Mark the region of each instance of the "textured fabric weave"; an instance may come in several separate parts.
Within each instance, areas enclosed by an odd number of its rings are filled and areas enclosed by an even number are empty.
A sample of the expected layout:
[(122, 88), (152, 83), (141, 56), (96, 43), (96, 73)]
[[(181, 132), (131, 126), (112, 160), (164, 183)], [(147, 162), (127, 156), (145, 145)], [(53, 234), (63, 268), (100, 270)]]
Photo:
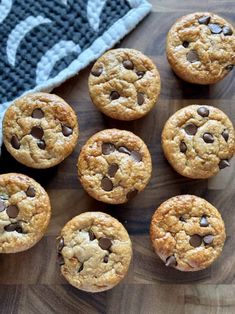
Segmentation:
[[(151, 6), (146, 0), (40, 0), (1, 0), (0, 5), (0, 47), (1, 51), (0, 58), (0, 125), (2, 125), (2, 118), (6, 109), (12, 101), (23, 94), (34, 91), (49, 91), (77, 73), (115, 44), (129, 32), (149, 13)], [(0, 144), (2, 141), (2, 132), (0, 132)]]

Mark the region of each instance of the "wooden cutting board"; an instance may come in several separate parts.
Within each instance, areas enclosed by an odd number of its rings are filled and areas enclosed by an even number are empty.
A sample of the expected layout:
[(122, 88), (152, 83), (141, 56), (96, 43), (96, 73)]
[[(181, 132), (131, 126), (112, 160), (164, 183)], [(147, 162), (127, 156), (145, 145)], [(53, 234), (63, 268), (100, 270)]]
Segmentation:
[[(235, 159), (230, 168), (225, 169), (216, 177), (210, 180), (190, 180), (179, 175), (172, 169), (164, 158), (160, 143), (161, 130), (167, 118), (177, 110), (187, 105), (196, 103), (214, 105), (223, 110), (235, 124), (235, 115), (234, 72), (230, 74), (224, 81), (213, 86), (198, 86), (185, 83), (173, 74), (167, 62), (165, 54), (165, 44), (167, 32), (176, 18), (194, 11), (212, 11), (220, 14), (234, 23), (235, 19), (235, 0), (230, 0), (152, 0), (153, 12), (128, 36), (124, 39), (118, 47), (126, 47), (138, 49), (151, 57), (159, 68), (162, 81), (161, 97), (155, 108), (142, 120), (130, 122), (119, 122), (106, 117), (96, 110), (89, 99), (87, 81), (90, 68), (85, 70), (78, 76), (68, 81), (54, 92), (65, 99), (77, 111), (80, 127), (80, 137), (79, 142), (73, 154), (57, 167), (49, 170), (38, 171), (26, 168), (14, 161), (4, 148), (0, 162), (0, 173), (11, 172), (22, 172), (38, 180), (47, 190), (51, 198), (53, 213), (51, 222), (46, 236), (32, 249), (22, 253), (5, 255), (0, 255), (0, 314), (16, 313), (23, 314), (40, 313), (44, 314), (57, 313), (69, 314), (74, 313), (144, 314), (193, 313), (205, 314), (220, 313), (235, 313)], [(63, 225), (75, 215), (88, 210), (99, 210), (109, 213), (120, 220), (130, 233), (133, 243), (134, 255), (128, 276), (121, 284), (108, 292), (93, 294), (82, 292), (67, 284), (60, 274), (56, 259), (55, 239)], [(222, 255), (214, 265), (206, 270), (193, 273), (183, 273), (166, 267), (152, 251), (149, 235), (149, 227), (151, 216), (160, 203), (172, 196), (185, 193), (194, 194), (205, 198), (219, 209), (225, 221), (227, 238)], [(153, 173), (151, 181), (146, 190), (129, 203), (121, 206), (111, 206), (95, 201), (84, 192), (77, 178), (76, 163), (80, 148), (90, 136), (100, 130), (113, 127), (130, 130), (141, 137), (148, 144), (153, 160)]]

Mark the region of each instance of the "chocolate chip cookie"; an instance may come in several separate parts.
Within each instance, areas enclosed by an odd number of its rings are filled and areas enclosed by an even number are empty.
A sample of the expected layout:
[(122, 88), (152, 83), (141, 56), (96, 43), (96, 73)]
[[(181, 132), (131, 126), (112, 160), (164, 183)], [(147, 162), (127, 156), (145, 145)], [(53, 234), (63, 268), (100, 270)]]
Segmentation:
[(49, 223), (51, 212), (50, 200), (45, 190), (34, 180), (22, 174), (12, 173), (8, 173), (6, 174), (0, 175), (0, 253), (13, 253), (23, 251), (28, 249), (35, 245), (43, 236)]
[(177, 20), (168, 33), (166, 50), (169, 63), (176, 74), (184, 80), (192, 83), (201, 84), (210, 84), (215, 83), (221, 80), (233, 69), (235, 62), (235, 39), (233, 26), (227, 21), (216, 14), (205, 12), (195, 13), (184, 16)]
[(151, 223), (150, 232), (152, 243), (155, 251), (164, 262), (166, 266), (170, 266), (182, 271), (197, 271), (208, 267), (221, 253), (224, 243), (226, 237), (224, 223), (220, 214), (215, 207), (205, 200), (196, 196), (190, 195), (181, 195), (169, 199), (160, 205), (153, 215)]
[(113, 204), (118, 204), (125, 203), (145, 188), (150, 179), (152, 168), (151, 157), (147, 147), (143, 141), (139, 137), (128, 131), (113, 129), (108, 129), (97, 133), (91, 137), (83, 147), (78, 160), (78, 172), (81, 183), (86, 191), (97, 200)]
[(69, 282), (72, 285), (79, 289), (91, 292), (98, 292), (107, 290), (118, 284), (125, 276), (128, 270), (132, 255), (132, 247), (130, 238), (126, 230), (119, 221), (107, 214), (99, 212), (86, 212), (75, 217), (67, 223), (61, 231), (61, 235), (58, 240), (58, 256), (62, 274)]
[(232, 123), (226, 115), (220, 110), (212, 106), (196, 105), (191, 105), (178, 111), (167, 120), (162, 133), (162, 146), (166, 157), (175, 170), (182, 175), (190, 178), (201, 179), (209, 178), (230, 165), (229, 160), (233, 157), (235, 150), (235, 135)]
[(140, 118), (146, 114), (152, 109), (158, 98), (160, 91), (160, 77), (157, 68), (149, 58), (140, 52), (133, 49), (115, 49), (107, 52), (97, 60), (91, 71), (89, 79), (89, 85), (90, 95), (93, 102), (97, 107), (101, 111), (112, 118), (120, 120), (132, 120)]
[(15, 101), (8, 109), (5, 114), (3, 124), (3, 129), (4, 143), (8, 151), (16, 160), (29, 167), (36, 168), (48, 168), (56, 165), (63, 161), (74, 149), (78, 139), (78, 124), (76, 115), (72, 108), (62, 99), (55, 95), (44, 93), (34, 93), (22, 97)]

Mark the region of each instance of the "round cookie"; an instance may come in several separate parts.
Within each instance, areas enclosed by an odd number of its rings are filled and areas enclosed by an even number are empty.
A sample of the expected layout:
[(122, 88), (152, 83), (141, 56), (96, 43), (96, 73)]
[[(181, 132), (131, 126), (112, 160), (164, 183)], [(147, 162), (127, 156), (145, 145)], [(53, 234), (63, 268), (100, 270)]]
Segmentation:
[(63, 276), (69, 281), (69, 283), (79, 289), (91, 292), (99, 292), (107, 290), (118, 284), (125, 276), (128, 270), (132, 255), (132, 247), (130, 238), (125, 228), (119, 221), (107, 214), (99, 212), (86, 212), (75, 217), (65, 225), (61, 232), (58, 244), (58, 255)]
[(135, 196), (138, 192), (142, 191), (150, 180), (152, 169), (151, 157), (147, 147), (143, 141), (139, 137), (128, 131), (113, 129), (108, 129), (97, 133), (91, 137), (83, 147), (78, 160), (78, 172), (81, 183), (89, 195), (100, 201), (113, 204), (119, 204), (124, 203)]
[(232, 70), (235, 63), (235, 39), (233, 26), (221, 17), (215, 14), (207, 12), (194, 13), (184, 16), (177, 20), (168, 33), (166, 51), (168, 60), (175, 73), (184, 80), (191, 83), (202, 84), (212, 84), (221, 80)]
[(199, 197), (191, 195), (182, 195), (173, 197), (164, 202), (160, 206), (155, 212), (152, 218), (150, 229), (150, 234), (153, 246), (156, 253), (164, 262), (166, 266), (170, 266), (182, 271), (196, 271), (201, 270), (209, 266), (220, 254), (222, 250), (226, 236), (224, 224), (220, 214), (215, 207), (205, 200)]
[(152, 61), (149, 58), (138, 51), (133, 49), (114, 49), (107, 52), (97, 60), (92, 69), (89, 78), (89, 89), (91, 98), (94, 104), (105, 114), (112, 118), (120, 120), (132, 120), (141, 118), (151, 110), (157, 101), (160, 91), (160, 77), (156, 67)]
[(29, 177), (22, 174), (14, 173), (0, 174), (0, 253), (14, 253), (26, 250), (35, 245), (43, 236), (46, 230), (50, 220), (51, 212), (50, 200), (45, 190), (36, 181)]
[(203, 179), (208, 178), (216, 174), (222, 169), (230, 165), (229, 160), (233, 157), (235, 150), (235, 135), (232, 123), (226, 115), (220, 110), (212, 106), (196, 105), (190, 105), (178, 111), (169, 118), (164, 127), (162, 134), (162, 145), (165, 156), (176, 171), (182, 175), (190, 178), (199, 179)]
[(29, 167), (36, 168), (48, 168), (56, 165), (63, 161), (74, 149), (78, 139), (78, 124), (76, 114), (72, 108), (62, 99), (56, 95), (44, 93), (34, 93), (22, 97), (16, 100), (8, 109), (5, 114), (3, 122), (3, 133), (4, 143), (8, 151), (16, 160)]

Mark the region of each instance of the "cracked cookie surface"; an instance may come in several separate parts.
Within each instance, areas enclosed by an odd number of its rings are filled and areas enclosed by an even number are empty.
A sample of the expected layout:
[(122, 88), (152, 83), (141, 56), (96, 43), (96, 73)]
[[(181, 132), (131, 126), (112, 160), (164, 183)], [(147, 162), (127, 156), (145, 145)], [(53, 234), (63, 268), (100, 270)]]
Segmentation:
[(113, 129), (108, 129), (97, 133), (91, 137), (83, 147), (78, 160), (78, 173), (80, 181), (84, 188), (91, 196), (100, 201), (113, 204), (119, 204), (124, 203), (135, 196), (138, 192), (142, 191), (150, 180), (152, 169), (151, 157), (147, 147), (143, 141), (136, 135), (128, 131)]
[(233, 157), (235, 150), (235, 136), (233, 124), (225, 114), (220, 110), (214, 107), (205, 105), (190, 105), (178, 111), (169, 118), (164, 127), (162, 134), (162, 145), (164, 153), (169, 162), (177, 172), (186, 177), (198, 179), (209, 178), (230, 165), (229, 160)]
[(181, 195), (169, 199), (160, 205), (153, 215), (150, 228), (150, 235), (154, 249), (157, 255), (165, 262), (166, 266), (170, 266), (182, 271), (196, 271), (201, 270), (209, 266), (221, 253), (224, 243), (226, 237), (224, 223), (217, 209), (204, 199), (191, 195)]
[(43, 236), (49, 223), (51, 212), (50, 200), (45, 190), (36, 181), (29, 177), (22, 174), (14, 173), (0, 174), (0, 253), (13, 253), (23, 251), (28, 249), (35, 245)]
[(116, 219), (107, 214), (100, 212), (86, 212), (75, 217), (65, 225), (58, 240), (58, 256), (60, 260), (61, 271), (64, 277), (74, 286), (79, 289), (91, 292), (98, 292), (107, 290), (118, 284), (125, 276), (128, 270), (132, 255), (132, 247), (130, 238), (126, 230), (120, 222)]
[(140, 118), (149, 112), (155, 104), (158, 98), (160, 91), (160, 77), (156, 67), (150, 59), (137, 50), (129, 49), (114, 49), (107, 52), (97, 60), (92, 69), (89, 78), (89, 89), (91, 98), (94, 104), (105, 114), (115, 119), (124, 120), (132, 120)]
[(4, 143), (8, 151), (16, 160), (29, 167), (36, 168), (48, 168), (56, 165), (64, 160), (74, 149), (78, 138), (78, 124), (76, 115), (72, 108), (62, 99), (56, 95), (44, 93), (34, 93), (22, 97), (16, 100), (8, 109), (5, 114), (3, 122), (3, 135)]
[(222, 79), (233, 69), (235, 62), (235, 39), (233, 26), (221, 17), (212, 13), (206, 12), (198, 12), (184, 16), (177, 20), (168, 33), (166, 50), (169, 63), (176, 74), (184, 80), (192, 83), (201, 84), (210, 84), (215, 83)]

